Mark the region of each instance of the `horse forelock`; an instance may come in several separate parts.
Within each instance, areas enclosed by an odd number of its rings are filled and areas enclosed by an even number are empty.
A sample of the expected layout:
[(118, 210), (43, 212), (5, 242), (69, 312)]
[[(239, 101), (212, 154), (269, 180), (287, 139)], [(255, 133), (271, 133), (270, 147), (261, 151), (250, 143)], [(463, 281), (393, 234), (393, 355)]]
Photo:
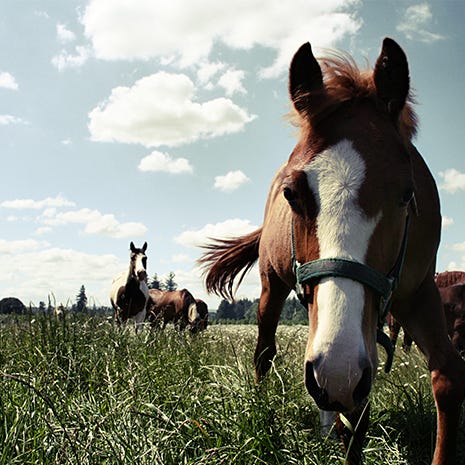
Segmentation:
[[(306, 112), (300, 113), (294, 108), (290, 112), (289, 116), (292, 123), (301, 129), (304, 136), (314, 128), (322, 124), (336, 111), (349, 101), (372, 100), (381, 111), (382, 106), (377, 94), (372, 69), (361, 70), (350, 55), (342, 52), (333, 52), (318, 60), (322, 69), (324, 86), (321, 90), (312, 90), (312, 106)], [(417, 116), (412, 105), (416, 102), (410, 90), (407, 101), (400, 113), (398, 121), (399, 132), (406, 141), (410, 141), (417, 133)], [(307, 100), (309, 93), (301, 93), (297, 98), (302, 101)], [(314, 98), (319, 96), (322, 98)]]

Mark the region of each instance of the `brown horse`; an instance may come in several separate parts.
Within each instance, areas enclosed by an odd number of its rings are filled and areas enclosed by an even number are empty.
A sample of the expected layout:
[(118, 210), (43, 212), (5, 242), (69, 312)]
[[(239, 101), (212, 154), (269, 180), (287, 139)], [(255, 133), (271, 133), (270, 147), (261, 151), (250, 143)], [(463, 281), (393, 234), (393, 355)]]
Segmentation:
[(433, 465), (455, 464), (456, 440), (461, 404), (465, 394), (465, 363), (450, 343), (434, 274), (441, 223), (438, 193), (434, 180), (423, 159), (411, 142), (415, 129), (415, 115), (409, 102), (409, 70), (406, 56), (397, 43), (387, 37), (373, 71), (361, 72), (350, 58), (338, 55), (323, 59), (321, 67), (307, 42), (295, 54), (290, 67), (289, 89), (300, 131), (300, 138), (289, 159), (276, 174), (271, 186), (262, 227), (246, 236), (211, 242), (200, 261), (206, 267), (206, 289), (228, 298), (232, 296), (235, 277), (239, 282), (258, 258), (262, 285), (258, 314), (258, 338), (254, 361), (258, 381), (266, 374), (276, 353), (275, 335), (283, 303), (292, 289), (296, 289), (303, 303), (308, 307), (310, 327), (304, 365), (306, 388), (321, 409), (340, 412), (357, 428), (354, 435), (338, 420), (337, 428), (346, 448), (348, 464), (360, 464), (363, 441), (368, 425), (368, 397), (378, 366), (377, 339), (390, 302), (393, 314), (413, 338), (427, 358), (437, 410), (437, 434)]
[(444, 308), (448, 329), (448, 333), (451, 339), (453, 346), (461, 353), (465, 352), (465, 283), (459, 283), (450, 286), (439, 288), (441, 298)]
[(438, 288), (442, 288), (446, 287), (460, 283), (465, 283), (465, 271), (445, 271), (436, 274), (435, 279), (436, 285), (437, 283)]
[(207, 328), (208, 324), (208, 307), (206, 303), (202, 300), (200, 299), (196, 299), (197, 308), (199, 315), (199, 325), (198, 323), (199, 330), (204, 330)]
[(147, 243), (145, 242), (142, 248), (137, 248), (132, 241), (130, 244), (130, 262), (128, 270), (123, 272), (114, 278), (111, 289), (110, 300), (114, 309), (115, 317), (118, 324), (125, 323), (128, 319), (133, 318), (137, 324), (142, 323), (146, 316), (146, 309), (149, 297), (147, 282), (147, 270), (146, 272), (147, 258), (145, 252), (147, 248)]
[[(444, 271), (435, 275), (435, 282), (438, 287), (447, 324), (448, 333), (452, 341), (454, 347), (460, 352), (465, 351), (465, 302), (463, 301), (460, 287), (456, 288), (455, 285), (465, 284), (465, 272), (461, 271)], [(395, 346), (400, 331), (401, 325), (390, 312), (387, 319), (390, 335), (390, 339), (393, 346)], [(404, 336), (402, 346), (403, 350), (407, 352), (410, 350), (413, 340), (404, 329)]]
[(191, 332), (197, 332), (200, 319), (199, 313), (197, 309), (197, 304), (191, 293), (186, 289), (165, 292), (160, 290), (152, 289), (149, 290), (150, 300), (147, 319), (154, 326), (161, 326), (163, 329), (169, 322), (173, 322), (178, 327), (182, 330), (188, 327)]

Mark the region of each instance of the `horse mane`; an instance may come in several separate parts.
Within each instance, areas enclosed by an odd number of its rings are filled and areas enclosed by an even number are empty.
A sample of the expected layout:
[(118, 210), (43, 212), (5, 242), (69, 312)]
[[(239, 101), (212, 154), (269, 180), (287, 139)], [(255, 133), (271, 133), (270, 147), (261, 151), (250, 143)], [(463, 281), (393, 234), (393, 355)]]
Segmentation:
[[(293, 124), (301, 128), (302, 132), (307, 132), (320, 123), (344, 104), (351, 101), (372, 100), (380, 110), (385, 106), (377, 95), (372, 69), (361, 70), (351, 56), (347, 53), (331, 51), (326, 56), (319, 59), (323, 76), (324, 88), (320, 91), (313, 91), (309, 93), (303, 93), (297, 97), (303, 100), (311, 100), (311, 106), (308, 113), (300, 114), (294, 108), (291, 112), (290, 117)], [(416, 102), (410, 90), (407, 100), (399, 115), (398, 123), (398, 130), (404, 140), (409, 141), (416, 135), (418, 118), (412, 106)]]

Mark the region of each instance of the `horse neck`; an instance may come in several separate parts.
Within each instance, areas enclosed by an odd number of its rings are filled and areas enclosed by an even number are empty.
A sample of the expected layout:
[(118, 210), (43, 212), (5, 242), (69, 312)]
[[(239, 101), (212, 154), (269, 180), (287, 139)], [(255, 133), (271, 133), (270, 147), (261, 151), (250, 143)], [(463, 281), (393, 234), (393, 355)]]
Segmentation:
[(138, 280), (137, 279), (135, 272), (135, 267), (131, 264), (130, 264), (128, 269), (126, 281), (126, 284), (128, 284), (132, 281)]

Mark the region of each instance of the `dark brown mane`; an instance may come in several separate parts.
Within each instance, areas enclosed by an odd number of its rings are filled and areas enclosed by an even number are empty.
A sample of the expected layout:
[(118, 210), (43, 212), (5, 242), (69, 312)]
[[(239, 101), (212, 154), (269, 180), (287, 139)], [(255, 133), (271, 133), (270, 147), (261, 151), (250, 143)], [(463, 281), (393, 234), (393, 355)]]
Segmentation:
[[(311, 100), (311, 107), (304, 117), (294, 109), (291, 113), (291, 119), (294, 124), (300, 127), (303, 133), (320, 123), (340, 107), (347, 102), (367, 99), (375, 102), (380, 111), (384, 111), (385, 106), (377, 96), (372, 70), (361, 70), (350, 55), (342, 52), (332, 52), (318, 60), (322, 70), (324, 85), (324, 90), (308, 93), (301, 93), (298, 98), (302, 101)], [(409, 93), (407, 102), (400, 113), (398, 123), (399, 132), (405, 140), (409, 141), (416, 135), (417, 127), (417, 116), (411, 105), (415, 103), (413, 96)]]

